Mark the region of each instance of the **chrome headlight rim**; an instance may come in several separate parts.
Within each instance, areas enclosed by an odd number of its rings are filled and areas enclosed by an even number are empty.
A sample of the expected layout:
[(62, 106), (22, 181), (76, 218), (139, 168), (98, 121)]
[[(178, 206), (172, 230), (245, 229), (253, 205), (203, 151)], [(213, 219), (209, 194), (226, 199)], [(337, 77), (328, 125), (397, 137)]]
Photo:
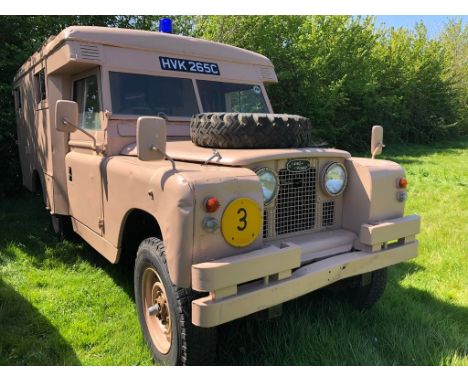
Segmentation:
[[(336, 197), (341, 195), (343, 193), (347, 186), (348, 175), (346, 169), (346, 168), (342, 163), (334, 161), (333, 161), (326, 164), (323, 171), (322, 170), (321, 183), (321, 187), (324, 192), (328, 195), (332, 197)], [(338, 192), (335, 193), (331, 192), (327, 189), (326, 182), (326, 176), (329, 170), (334, 166), (338, 166), (342, 168), (344, 176), (343, 184), (341, 188)]]
[(268, 205), (272, 203), (276, 198), (278, 194), (279, 190), (279, 178), (275, 171), (270, 168), (266, 167), (262, 167), (255, 170), (255, 172), (261, 183), (261, 175), (262, 175), (266, 173), (272, 174), (275, 180), (275, 187), (274, 191), (271, 196), (268, 200), (265, 199), (265, 195), (263, 185), (262, 186), (262, 193), (263, 197), (264, 205)]

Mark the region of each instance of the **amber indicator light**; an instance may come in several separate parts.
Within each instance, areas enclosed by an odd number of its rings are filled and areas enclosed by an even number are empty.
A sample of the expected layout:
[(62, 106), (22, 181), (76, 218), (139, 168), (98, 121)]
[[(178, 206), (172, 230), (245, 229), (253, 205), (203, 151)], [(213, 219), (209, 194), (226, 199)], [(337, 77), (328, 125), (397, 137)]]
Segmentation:
[(211, 197), (205, 200), (205, 208), (207, 212), (213, 213), (217, 211), (220, 206), (219, 200), (215, 197)]
[(404, 177), (402, 178), (400, 178), (398, 184), (400, 188), (406, 188), (408, 184), (408, 182), (406, 178)]

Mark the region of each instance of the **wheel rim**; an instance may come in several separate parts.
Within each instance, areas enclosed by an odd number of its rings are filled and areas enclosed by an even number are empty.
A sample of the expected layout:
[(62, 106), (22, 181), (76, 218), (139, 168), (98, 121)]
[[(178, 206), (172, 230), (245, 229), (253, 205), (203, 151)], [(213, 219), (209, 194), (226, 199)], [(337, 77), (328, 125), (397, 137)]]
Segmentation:
[(153, 343), (161, 354), (167, 354), (170, 350), (172, 339), (172, 321), (169, 306), (167, 300), (167, 295), (163, 284), (154, 268), (146, 268), (143, 274), (142, 285), (143, 306), (146, 325)]

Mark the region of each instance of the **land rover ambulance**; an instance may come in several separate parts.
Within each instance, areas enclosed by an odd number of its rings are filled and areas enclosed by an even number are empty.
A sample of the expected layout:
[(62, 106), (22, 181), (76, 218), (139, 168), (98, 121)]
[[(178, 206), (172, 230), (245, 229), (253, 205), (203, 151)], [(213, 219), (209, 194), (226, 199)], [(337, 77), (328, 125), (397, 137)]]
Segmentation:
[(345, 151), (314, 146), (310, 121), (298, 115), (274, 114), (266, 86), (278, 82), (272, 62), (265, 56), (236, 47), (168, 33), (100, 27), (72, 26), (51, 38), (25, 62), (13, 80), (23, 185), (31, 191), (41, 191), (55, 232), (62, 237), (73, 231), (111, 263), (130, 261), (134, 279), (135, 300), (144, 337), (156, 361), (169, 365), (214, 363), (216, 352), (216, 329), (219, 325), (263, 311), (271, 311), (285, 302), (324, 287), (340, 284), (358, 308), (367, 308), (377, 301), (384, 291), (388, 266), (416, 257), (420, 219), (417, 215), (404, 216), (407, 183), (403, 168), (395, 162), (374, 159), (383, 149), (382, 127), (372, 127), (371, 158), (355, 158)]

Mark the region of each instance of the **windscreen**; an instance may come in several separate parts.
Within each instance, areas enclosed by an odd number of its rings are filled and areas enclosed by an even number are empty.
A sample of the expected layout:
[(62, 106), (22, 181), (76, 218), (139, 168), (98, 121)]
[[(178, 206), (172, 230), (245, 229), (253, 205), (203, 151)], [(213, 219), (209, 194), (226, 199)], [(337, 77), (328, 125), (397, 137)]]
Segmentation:
[(197, 84), (204, 112), (230, 112), (253, 113), (268, 113), (268, 109), (259, 85), (229, 83), (210, 81), (197, 80)]
[(162, 112), (168, 116), (179, 117), (190, 117), (199, 112), (195, 94), (193, 84), (191, 79), (124, 73), (110, 72), (110, 79), (112, 110), (112, 114), (135, 115), (156, 115)]

